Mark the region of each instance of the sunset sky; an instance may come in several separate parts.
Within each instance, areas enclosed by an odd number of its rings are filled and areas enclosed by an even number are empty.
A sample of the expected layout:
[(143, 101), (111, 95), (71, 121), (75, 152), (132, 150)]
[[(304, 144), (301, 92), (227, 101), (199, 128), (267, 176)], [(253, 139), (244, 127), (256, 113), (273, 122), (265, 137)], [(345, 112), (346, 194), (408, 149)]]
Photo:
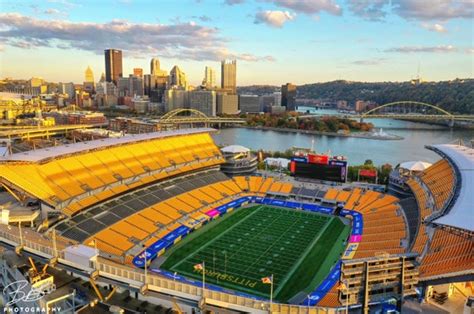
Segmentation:
[(474, 0), (175, 0), (156, 1), (148, 0), (81, 0), (56, 0), (44, 1), (0, 0), (0, 77), (7, 77), (28, 79), (33, 76), (39, 76), (49, 81), (82, 83), (86, 67), (90, 65), (97, 81), (104, 70), (103, 50), (107, 48), (122, 49), (124, 57), (124, 75), (129, 75), (134, 67), (142, 67), (147, 74), (151, 57), (159, 57), (163, 69), (169, 70), (176, 64), (186, 73), (191, 84), (199, 84), (203, 78), (205, 66), (213, 66), (220, 73), (219, 59), (236, 57), (238, 65), (238, 85), (295, 83), (300, 84), (341, 79), (359, 81), (406, 81), (416, 76), (418, 67), (423, 78), (432, 81), (473, 77), (474, 64)]

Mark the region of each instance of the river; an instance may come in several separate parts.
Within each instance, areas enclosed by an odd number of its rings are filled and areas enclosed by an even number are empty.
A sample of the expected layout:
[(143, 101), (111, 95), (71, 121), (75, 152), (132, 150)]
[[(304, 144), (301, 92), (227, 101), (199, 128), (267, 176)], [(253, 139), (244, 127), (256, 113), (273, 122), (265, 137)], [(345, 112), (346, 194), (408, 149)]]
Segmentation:
[[(372, 122), (376, 128), (382, 128), (385, 132), (403, 137), (403, 140), (380, 140), (345, 137), (335, 137), (271, 131), (240, 128), (233, 128), (223, 129), (213, 136), (216, 142), (221, 145), (238, 144), (256, 150), (262, 149), (266, 151), (283, 151), (292, 147), (310, 147), (313, 137), (315, 150), (320, 153), (329, 152), (333, 155), (343, 155), (347, 157), (350, 164), (362, 164), (365, 160), (370, 159), (377, 165), (388, 163), (395, 165), (405, 161), (419, 160), (433, 162), (439, 159), (438, 155), (424, 148), (425, 145), (450, 143), (460, 139), (464, 141), (467, 146), (474, 137), (474, 130), (462, 129), (449, 129), (423, 123), (418, 123), (388, 119), (368, 119), (367, 122)], [(336, 112), (329, 110), (316, 110), (323, 115)]]

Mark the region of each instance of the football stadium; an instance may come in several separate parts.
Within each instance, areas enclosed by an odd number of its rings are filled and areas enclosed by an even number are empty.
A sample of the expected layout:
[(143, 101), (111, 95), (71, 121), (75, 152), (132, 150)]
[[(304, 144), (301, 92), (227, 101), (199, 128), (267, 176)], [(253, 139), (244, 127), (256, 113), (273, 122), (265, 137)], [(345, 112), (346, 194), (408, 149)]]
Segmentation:
[[(78, 278), (87, 278), (97, 298), (84, 303), (105, 305), (114, 293), (127, 291), (143, 302), (174, 305), (178, 312), (191, 312), (198, 308), (204, 312), (233, 313), (309, 313), (368, 312), (393, 306), (400, 310), (404, 302), (423, 302), (429, 300), (449, 304), (452, 290), (457, 289), (471, 296), (474, 277), (474, 222), (472, 218), (474, 182), (474, 149), (458, 144), (434, 145), (423, 147), (439, 155), (439, 160), (422, 171), (407, 175), (406, 180), (410, 196), (404, 199), (363, 186), (294, 180), (292, 176), (261, 174), (228, 176), (219, 167), (227, 161), (211, 136), (215, 129), (196, 128), (141, 134), (87, 141), (0, 156), (0, 182), (10, 201), (2, 206), (0, 237), (3, 246), (51, 267), (64, 270)], [(338, 182), (345, 174), (338, 165), (347, 165), (347, 161), (328, 160)], [(296, 158), (299, 163), (312, 163), (310, 154)], [(303, 166), (305, 173), (313, 166)]]

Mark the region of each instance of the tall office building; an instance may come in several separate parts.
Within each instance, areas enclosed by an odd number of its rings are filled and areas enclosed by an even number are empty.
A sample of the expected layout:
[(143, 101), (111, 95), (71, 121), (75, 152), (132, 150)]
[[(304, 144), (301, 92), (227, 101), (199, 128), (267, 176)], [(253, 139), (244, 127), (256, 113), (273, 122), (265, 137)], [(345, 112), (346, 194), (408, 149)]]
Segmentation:
[(241, 113), (257, 113), (262, 111), (260, 104), (259, 96), (257, 95), (239, 95), (239, 108)]
[(143, 77), (143, 69), (141, 68), (133, 68), (133, 75), (139, 77)]
[(62, 94), (66, 94), (68, 95), (68, 99), (74, 99), (76, 95), (75, 94), (75, 88), (74, 83), (70, 82), (71, 83), (59, 83), (59, 92)]
[(216, 91), (197, 90), (188, 92), (189, 102), (189, 108), (198, 110), (202, 112), (208, 116), (216, 116)]
[(89, 65), (85, 71), (85, 78), (84, 82), (93, 83), (94, 81), (94, 77), (92, 69), (91, 69)]
[(232, 93), (236, 93), (236, 60), (223, 60), (221, 63), (221, 88), (228, 91)]
[(140, 96), (140, 97), (144, 95), (144, 82), (142, 77), (140, 76), (130, 75), (129, 78), (129, 95), (132, 97)]
[(187, 82), (185, 73), (183, 71), (182, 72), (178, 66), (174, 66), (170, 72), (169, 79), (169, 85), (172, 86), (180, 87), (184, 89), (188, 88), (187, 87)]
[(123, 76), (122, 61), (122, 51), (114, 49), (108, 49), (104, 51), (105, 55), (106, 82), (113, 82), (117, 84), (119, 78)]
[(217, 114), (221, 115), (222, 114), (237, 114), (238, 112), (238, 94), (217, 93), (216, 100), (216, 108)]
[(119, 77), (117, 83), (116, 83), (118, 94), (119, 97), (123, 97), (130, 96), (130, 78), (126, 77)]
[(205, 69), (205, 73), (204, 78), (202, 82), (202, 85), (209, 89), (215, 87), (216, 85), (216, 81), (215, 70), (211, 67), (206, 66)]
[(259, 96), (259, 107), (265, 112), (271, 113), (272, 111), (272, 107), (275, 106), (275, 97), (272, 95), (261, 95), (263, 96)]
[(160, 66), (160, 62), (158, 58), (152, 58), (150, 64), (150, 74), (154, 76), (167, 76), (167, 71), (161, 69)]
[(83, 90), (89, 93), (93, 93), (95, 89), (95, 85), (93, 72), (89, 65), (85, 71), (85, 79), (83, 83)]
[(286, 107), (287, 112), (288, 111), (294, 111), (296, 108), (296, 91), (297, 93), (296, 85), (289, 83), (281, 86), (281, 105)]
[(165, 112), (168, 112), (175, 109), (182, 108), (187, 108), (188, 106), (188, 102), (189, 94), (188, 92), (181, 89), (177, 89), (173, 88), (174, 89), (169, 89), (165, 90), (163, 97), (163, 101), (165, 105), (164, 108)]

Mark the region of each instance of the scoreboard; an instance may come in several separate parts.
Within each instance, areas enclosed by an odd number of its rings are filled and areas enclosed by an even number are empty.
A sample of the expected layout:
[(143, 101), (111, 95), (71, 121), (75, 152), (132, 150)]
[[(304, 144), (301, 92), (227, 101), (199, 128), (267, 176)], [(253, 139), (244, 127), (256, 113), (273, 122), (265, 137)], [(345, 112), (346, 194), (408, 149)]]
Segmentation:
[(327, 156), (323, 155), (317, 155), (309, 154), (306, 156), (301, 156), (293, 157), (290, 164), (290, 172), (293, 176), (321, 180), (339, 182), (346, 182), (347, 172), (347, 161), (343, 160), (331, 159)]

